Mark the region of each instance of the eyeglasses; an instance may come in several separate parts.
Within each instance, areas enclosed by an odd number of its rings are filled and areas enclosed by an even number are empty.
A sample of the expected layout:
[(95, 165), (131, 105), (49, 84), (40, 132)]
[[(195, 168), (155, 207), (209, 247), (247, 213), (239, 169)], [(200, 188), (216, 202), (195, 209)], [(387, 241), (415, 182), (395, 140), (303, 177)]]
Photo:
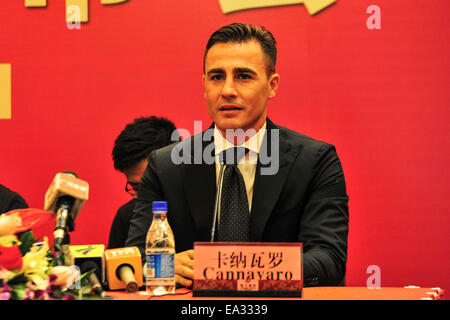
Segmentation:
[(136, 198), (138, 193), (139, 185), (139, 183), (135, 183), (127, 181), (125, 188), (125, 191), (129, 193), (132, 197)]

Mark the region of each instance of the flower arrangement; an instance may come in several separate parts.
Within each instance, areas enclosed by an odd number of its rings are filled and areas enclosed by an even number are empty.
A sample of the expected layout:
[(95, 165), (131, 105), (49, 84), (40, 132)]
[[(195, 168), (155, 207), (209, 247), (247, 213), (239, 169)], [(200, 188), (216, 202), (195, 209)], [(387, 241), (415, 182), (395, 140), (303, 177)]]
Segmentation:
[(48, 238), (44, 237), (43, 241), (39, 242), (34, 237), (32, 228), (49, 221), (53, 214), (42, 210), (34, 209), (19, 209), (0, 215), (0, 300), (47, 300), (102, 299), (93, 293), (87, 279), (94, 270), (81, 275), (78, 268), (73, 265), (58, 265), (62, 262), (56, 258), (49, 246)]

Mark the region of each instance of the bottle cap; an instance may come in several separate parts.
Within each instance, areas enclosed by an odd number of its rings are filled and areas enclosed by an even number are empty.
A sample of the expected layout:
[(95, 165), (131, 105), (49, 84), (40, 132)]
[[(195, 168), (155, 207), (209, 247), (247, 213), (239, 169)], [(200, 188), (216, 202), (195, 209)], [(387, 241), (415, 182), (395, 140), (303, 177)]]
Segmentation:
[(153, 212), (162, 212), (160, 211), (166, 212), (167, 210), (167, 202), (165, 201), (153, 201), (152, 206), (153, 204)]

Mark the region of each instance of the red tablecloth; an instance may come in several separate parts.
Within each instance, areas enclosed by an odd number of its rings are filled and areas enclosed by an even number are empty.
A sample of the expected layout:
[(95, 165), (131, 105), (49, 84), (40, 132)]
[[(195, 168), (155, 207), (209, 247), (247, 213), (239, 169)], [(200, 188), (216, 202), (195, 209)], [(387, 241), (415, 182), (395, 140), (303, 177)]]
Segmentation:
[[(376, 289), (377, 288), (357, 287), (309, 287), (303, 289), (303, 298), (269, 298), (265, 297), (260, 299), (287, 300), (434, 300), (441, 299), (445, 291), (440, 288), (424, 288), (414, 287), (396, 288), (388, 287)], [(133, 293), (129, 293), (122, 291), (106, 292), (106, 296), (119, 300), (190, 300), (194, 301), (199, 300), (256, 300), (261, 298), (223, 297), (193, 297), (192, 292), (186, 289), (178, 289), (174, 295), (167, 295), (158, 297), (146, 295), (144, 291)]]

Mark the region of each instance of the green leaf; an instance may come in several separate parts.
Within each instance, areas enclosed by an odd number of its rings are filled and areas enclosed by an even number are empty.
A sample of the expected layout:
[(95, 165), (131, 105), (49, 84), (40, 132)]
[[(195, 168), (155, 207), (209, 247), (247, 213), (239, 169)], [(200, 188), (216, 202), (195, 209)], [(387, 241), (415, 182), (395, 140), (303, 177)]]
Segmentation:
[(71, 294), (72, 295), (77, 299), (79, 299), (81, 293), (81, 299), (84, 300), (100, 300), (104, 299), (101, 296), (93, 294), (91, 286), (88, 279), (90, 275), (94, 273), (96, 269), (92, 269), (81, 275), (79, 281), (79, 287), (77, 288), (71, 289), (67, 291), (67, 294)]
[(26, 292), (26, 288), (27, 290), (26, 284), (18, 284), (20, 285), (16, 285), (13, 287), (12, 288), (13, 294), (14, 292), (15, 299), (19, 299), (24, 298), (27, 296), (25, 290)]
[(82, 288), (88, 286), (90, 286), (89, 277), (89, 276), (95, 272), (95, 269), (92, 269), (81, 275), (80, 280), (80, 285)]
[(26, 254), (37, 240), (38, 239), (35, 239), (32, 231), (31, 230), (27, 230), (21, 234), (19, 240), (21, 242), (21, 246), (20, 244), (19, 249), (23, 257)]

